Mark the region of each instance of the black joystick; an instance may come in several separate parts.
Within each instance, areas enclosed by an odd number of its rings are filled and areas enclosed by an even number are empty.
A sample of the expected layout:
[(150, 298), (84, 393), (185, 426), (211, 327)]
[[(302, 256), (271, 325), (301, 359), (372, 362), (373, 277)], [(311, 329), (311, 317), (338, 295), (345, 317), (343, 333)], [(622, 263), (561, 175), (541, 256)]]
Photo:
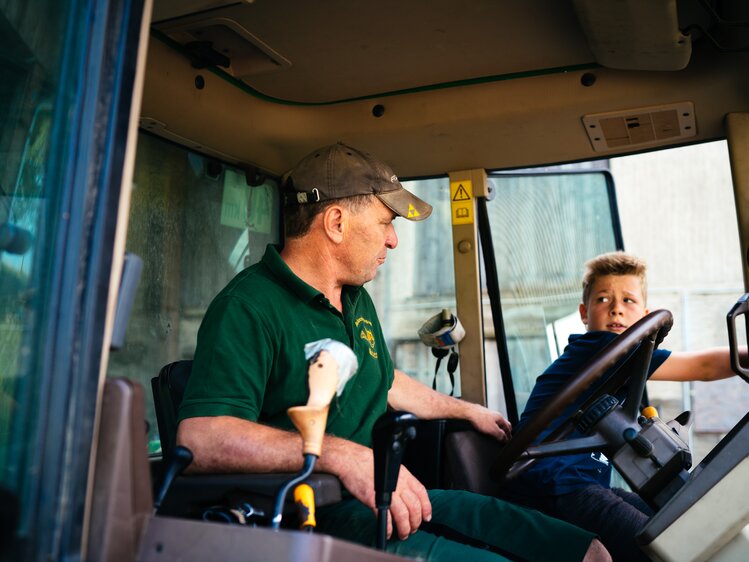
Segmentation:
[(382, 415), (376, 422), (372, 431), (372, 437), (374, 457), (374, 471), (375, 499), (378, 520), (376, 542), (376, 548), (384, 550), (387, 532), (387, 514), (390, 506), (392, 493), (396, 488), (399, 472), (406, 446), (408, 440), (414, 439), (416, 435), (416, 425), (418, 418), (411, 413), (400, 411), (389, 411)]
[(161, 484), (154, 503), (154, 513), (158, 512), (162, 502), (176, 477), (183, 472), (186, 467), (193, 461), (193, 453), (187, 448), (183, 446), (176, 446), (172, 456), (168, 464)]

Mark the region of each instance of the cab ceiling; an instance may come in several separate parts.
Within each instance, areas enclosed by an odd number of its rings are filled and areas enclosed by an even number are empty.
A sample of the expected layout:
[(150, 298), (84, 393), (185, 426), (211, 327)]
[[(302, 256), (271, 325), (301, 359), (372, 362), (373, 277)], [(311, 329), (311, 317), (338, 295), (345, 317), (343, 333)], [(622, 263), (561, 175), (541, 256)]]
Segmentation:
[[(322, 1), (256, 0), (252, 2), (223, 2), (155, 0), (152, 28), (181, 43), (203, 39), (231, 60), (228, 72), (263, 94), (281, 100), (306, 103), (325, 103), (447, 83), (586, 65), (596, 62), (578, 23), (571, 2), (476, 0), (458, 2), (441, 0), (394, 0), (374, 1), (328, 0)], [(263, 55), (274, 62), (264, 65)]]
[[(724, 137), (726, 113), (749, 111), (749, 27), (725, 28), (725, 37), (744, 52), (721, 52), (694, 31), (683, 35), (684, 21), (708, 30), (704, 0), (462, 0), (354, 0), (260, 0), (237, 2), (194, 0), (155, 0), (141, 118), (142, 127), (187, 147), (233, 162), (280, 174), (313, 149), (340, 140), (378, 155), (403, 176), (428, 176), (462, 169), (527, 167), (635, 152), (644, 148), (608, 142), (602, 149), (588, 135), (586, 119), (599, 119), (602, 125), (634, 116), (643, 123), (664, 107), (672, 113), (674, 104), (690, 103), (689, 137), (665, 139), (664, 146)], [(723, 0), (715, 5), (739, 8), (733, 19), (749, 21), (749, 1)], [(228, 58), (218, 72), (201, 68), (201, 57)], [(200, 47), (196, 52), (187, 48), (192, 42)]]

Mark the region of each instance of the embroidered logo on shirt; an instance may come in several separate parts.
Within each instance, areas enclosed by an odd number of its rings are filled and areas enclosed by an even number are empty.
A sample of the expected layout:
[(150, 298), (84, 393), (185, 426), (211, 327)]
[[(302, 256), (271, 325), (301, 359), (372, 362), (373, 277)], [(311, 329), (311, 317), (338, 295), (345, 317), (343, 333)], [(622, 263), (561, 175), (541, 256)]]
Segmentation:
[(372, 322), (360, 316), (355, 322), (355, 327), (360, 327), (360, 324), (364, 324), (361, 328), (360, 334), (360, 338), (366, 341), (369, 345), (368, 349), (369, 353), (374, 359), (378, 359), (378, 355), (375, 349), (375, 338), (370, 326), (372, 326)]

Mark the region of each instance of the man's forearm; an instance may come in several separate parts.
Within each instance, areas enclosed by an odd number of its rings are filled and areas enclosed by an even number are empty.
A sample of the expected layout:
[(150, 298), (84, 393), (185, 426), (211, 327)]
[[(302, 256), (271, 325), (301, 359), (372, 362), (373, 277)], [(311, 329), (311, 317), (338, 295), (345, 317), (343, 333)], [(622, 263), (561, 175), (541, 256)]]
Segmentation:
[(421, 418), (427, 419), (442, 418), (462, 418), (466, 417), (468, 409), (467, 403), (438, 392), (434, 391), (426, 385), (410, 377), (396, 368), (394, 381), (388, 396), (388, 405), (397, 410), (406, 410)]
[(294, 433), (228, 416), (190, 418), (182, 421), (178, 427), (177, 443), (185, 446), (192, 451), (194, 460), (189, 468), (190, 472), (282, 472), (300, 470), (302, 463), (300, 436)]
[(474, 427), (483, 433), (490, 435), (501, 441), (507, 440), (511, 434), (511, 426), (500, 413), (489, 410), (483, 406), (451, 397), (437, 392), (396, 369), (393, 384), (388, 394), (388, 405), (394, 409), (408, 411), (423, 419), (447, 418), (462, 419), (470, 421)]
[[(255, 472), (296, 472), (302, 468), (302, 439), (296, 432), (287, 431), (229, 416), (188, 418), (180, 423), (176, 443), (186, 446), (193, 452), (194, 460), (189, 470), (193, 472), (211, 473), (226, 472), (244, 473)], [(371, 451), (366, 448), (349, 441), (331, 436), (325, 436), (318, 470), (338, 475), (346, 471), (354, 458), (362, 459), (368, 454), (371, 463)]]

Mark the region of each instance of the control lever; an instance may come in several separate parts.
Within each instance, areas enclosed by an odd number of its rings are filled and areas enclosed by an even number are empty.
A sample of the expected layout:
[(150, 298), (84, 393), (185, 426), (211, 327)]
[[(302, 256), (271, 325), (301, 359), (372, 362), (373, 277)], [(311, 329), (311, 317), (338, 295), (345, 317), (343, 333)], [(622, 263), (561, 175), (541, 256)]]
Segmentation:
[(193, 454), (189, 449), (183, 446), (176, 446), (174, 450), (173, 455), (167, 466), (162, 482), (154, 502), (154, 514), (157, 513), (167, 493), (173, 482), (191, 463), (193, 459)]
[(302, 437), (303, 466), (300, 472), (284, 484), (276, 494), (274, 511), (271, 522), (271, 528), (277, 531), (280, 527), (285, 499), (290, 490), (305, 480), (313, 471), (316, 461), (321, 454), (330, 403), (335, 394), (340, 396), (346, 384), (358, 367), (358, 361), (353, 351), (343, 343), (328, 338), (305, 344), (305, 355), (308, 361), (308, 379), (309, 393), (307, 405), (287, 408), (287, 414)]
[(399, 472), (406, 446), (408, 440), (414, 439), (416, 435), (416, 425), (418, 418), (411, 413), (400, 411), (389, 411), (384, 414), (376, 421), (372, 431), (372, 436), (374, 463), (375, 500), (378, 520), (377, 526), (376, 547), (381, 550), (385, 550), (385, 545), (387, 533), (387, 515), (391, 503), (392, 493), (396, 488)]

